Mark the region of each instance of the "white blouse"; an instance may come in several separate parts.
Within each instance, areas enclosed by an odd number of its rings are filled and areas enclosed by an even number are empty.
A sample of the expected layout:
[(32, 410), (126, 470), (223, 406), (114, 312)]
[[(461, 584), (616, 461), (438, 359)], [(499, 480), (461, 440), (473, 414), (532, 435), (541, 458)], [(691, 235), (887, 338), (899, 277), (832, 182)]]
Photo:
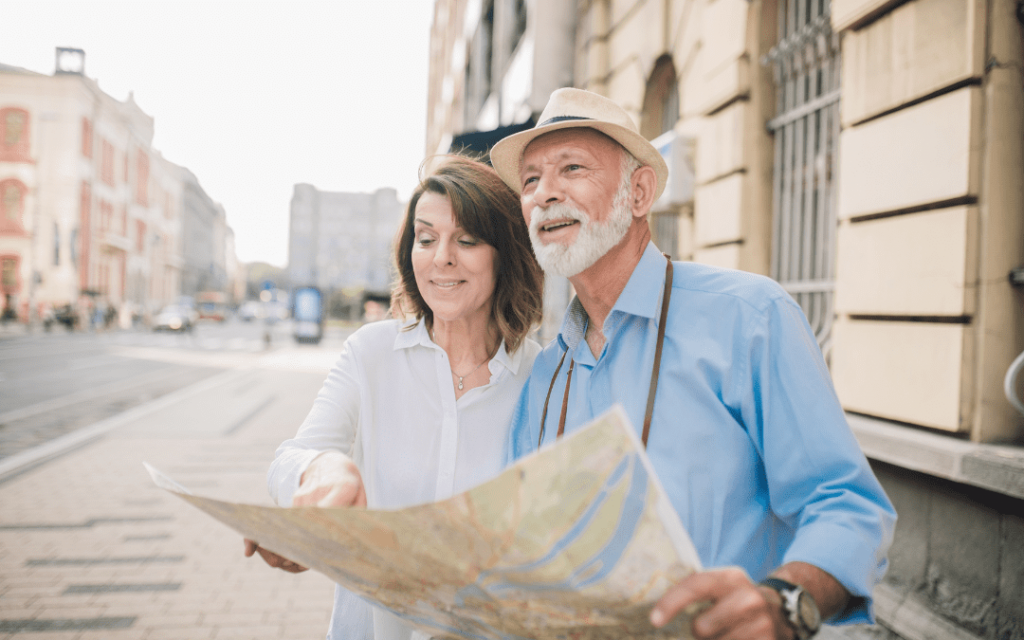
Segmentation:
[[(363, 326), (347, 339), (339, 360), (333, 367), (295, 438), (282, 442), (268, 473), (268, 489), (278, 506), (290, 506), (303, 472), (317, 455), (326, 450), (339, 450), (354, 458), (362, 474), (369, 508), (398, 508), (441, 500), (488, 480), (503, 469), (509, 424), (514, 407), (541, 347), (528, 338), (514, 354), (507, 353), (503, 342), (489, 364), (489, 384), (471, 389), (456, 401), (447, 353), (432, 341), (423, 320), (403, 331), (399, 320), (387, 320)], [(413, 637), (413, 629), (385, 611), (370, 606), (339, 586), (327, 640), (408, 640)]]

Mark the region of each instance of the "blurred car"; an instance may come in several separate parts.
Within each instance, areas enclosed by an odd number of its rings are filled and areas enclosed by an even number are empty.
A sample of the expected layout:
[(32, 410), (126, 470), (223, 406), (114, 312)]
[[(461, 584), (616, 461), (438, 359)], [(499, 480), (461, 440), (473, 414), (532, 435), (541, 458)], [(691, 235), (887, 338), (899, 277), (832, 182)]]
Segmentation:
[(198, 318), (195, 310), (188, 307), (176, 305), (169, 305), (162, 310), (155, 319), (153, 327), (154, 331), (160, 331), (164, 330), (184, 332), (185, 331), (191, 331)]
[(250, 300), (242, 304), (239, 308), (237, 314), (240, 319), (246, 322), (249, 322), (263, 317), (263, 312), (262, 305), (257, 301)]

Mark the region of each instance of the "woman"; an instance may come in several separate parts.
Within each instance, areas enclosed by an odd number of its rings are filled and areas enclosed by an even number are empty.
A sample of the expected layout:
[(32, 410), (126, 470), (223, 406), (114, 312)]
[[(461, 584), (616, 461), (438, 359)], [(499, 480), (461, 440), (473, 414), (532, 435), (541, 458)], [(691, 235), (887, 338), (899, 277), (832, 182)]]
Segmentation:
[[(510, 415), (540, 347), (526, 335), (541, 318), (542, 274), (533, 254), (517, 197), (488, 165), (451, 155), (413, 193), (395, 249), (399, 278), (392, 295), (392, 320), (367, 324), (349, 338), (296, 437), (281, 444), (268, 474), (269, 492), (279, 505), (358, 506), (397, 508), (444, 499), (489, 479), (501, 470)], [(338, 586), (328, 639), (408, 640), (414, 630), (386, 611), (373, 608)], [(269, 564), (294, 572), (304, 569), (246, 540), (246, 556), (258, 550)]]

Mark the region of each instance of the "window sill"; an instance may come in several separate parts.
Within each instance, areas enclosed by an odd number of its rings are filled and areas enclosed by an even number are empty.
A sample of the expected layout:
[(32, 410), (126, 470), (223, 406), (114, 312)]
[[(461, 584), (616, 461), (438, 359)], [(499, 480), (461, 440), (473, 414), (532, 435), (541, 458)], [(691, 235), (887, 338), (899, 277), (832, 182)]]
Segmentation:
[(848, 423), (867, 457), (904, 468), (1001, 493), (1015, 498), (1024, 499), (1024, 447), (975, 443), (926, 432), (882, 420), (859, 415), (847, 414)]

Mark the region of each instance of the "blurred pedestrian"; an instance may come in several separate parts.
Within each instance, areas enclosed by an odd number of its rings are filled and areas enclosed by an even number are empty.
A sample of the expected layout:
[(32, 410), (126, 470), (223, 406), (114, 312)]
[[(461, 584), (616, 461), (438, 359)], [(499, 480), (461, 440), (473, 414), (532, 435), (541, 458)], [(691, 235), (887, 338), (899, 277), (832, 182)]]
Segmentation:
[[(413, 192), (394, 252), (399, 277), (392, 294), (392, 319), (363, 326), (349, 338), (296, 437), (281, 444), (267, 476), (271, 495), (280, 506), (368, 506), (374, 508), (398, 508), (445, 499), (491, 478), (502, 469), (511, 413), (540, 347), (526, 336), (541, 318), (543, 281), (515, 195), (489, 166), (463, 157), (449, 155)], [(409, 640), (414, 629), (385, 610), (373, 608), (338, 586), (328, 639)], [(305, 569), (246, 540), (246, 556), (258, 551), (269, 564), (294, 573)]]

